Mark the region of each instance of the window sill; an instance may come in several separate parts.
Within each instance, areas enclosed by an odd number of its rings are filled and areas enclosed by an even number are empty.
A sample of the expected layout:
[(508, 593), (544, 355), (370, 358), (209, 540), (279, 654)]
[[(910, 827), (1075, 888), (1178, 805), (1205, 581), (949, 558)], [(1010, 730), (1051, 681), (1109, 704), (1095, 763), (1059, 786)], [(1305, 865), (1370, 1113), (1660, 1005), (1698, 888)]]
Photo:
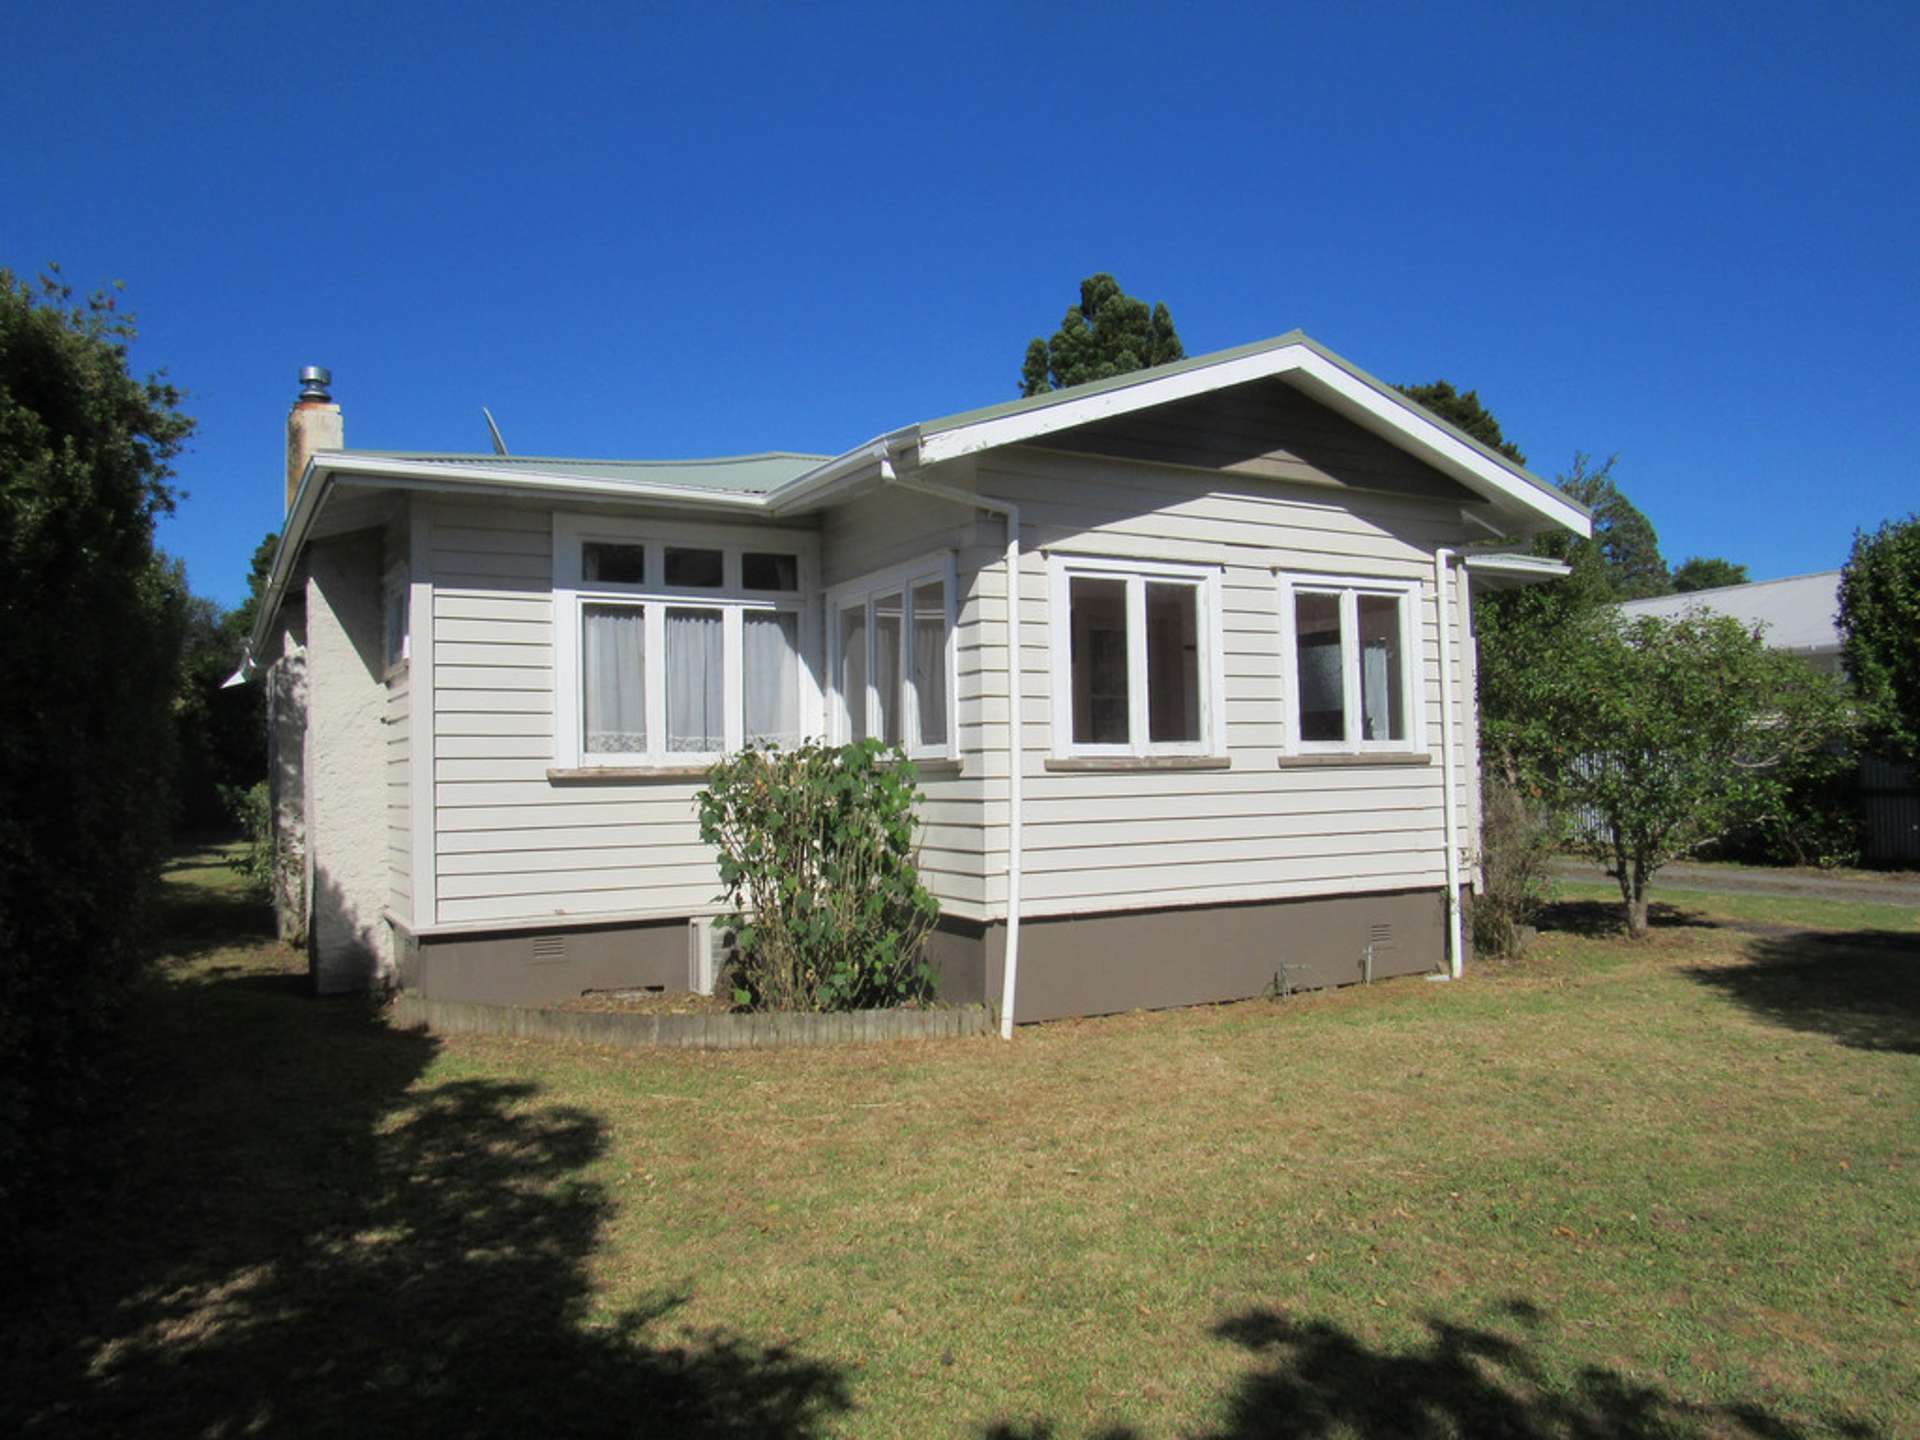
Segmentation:
[(917, 773), (924, 778), (951, 778), (961, 776), (963, 768), (963, 760), (951, 758), (924, 758), (911, 761)]
[(551, 784), (672, 782), (707, 779), (712, 768), (709, 763), (676, 766), (548, 768), (546, 778)]
[(1340, 753), (1281, 755), (1277, 763), (1279, 768), (1323, 768), (1401, 766), (1424, 766), (1432, 763), (1432, 756), (1426, 752), (1364, 752), (1360, 753)]
[(1042, 764), (1045, 771), (1054, 773), (1095, 772), (1200, 771), (1223, 771), (1232, 768), (1232, 759), (1226, 756), (1166, 755), (1159, 756), (1133, 756), (1047, 757)]

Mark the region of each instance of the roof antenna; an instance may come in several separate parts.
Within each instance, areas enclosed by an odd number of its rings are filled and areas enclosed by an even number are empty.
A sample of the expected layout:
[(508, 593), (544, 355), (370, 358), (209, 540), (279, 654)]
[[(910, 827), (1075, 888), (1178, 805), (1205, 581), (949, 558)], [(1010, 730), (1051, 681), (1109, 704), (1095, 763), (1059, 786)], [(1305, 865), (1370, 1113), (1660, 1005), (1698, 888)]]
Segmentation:
[(482, 412), (489, 430), (494, 453), (499, 456), (507, 456), (509, 452), (496, 422), (487, 407), (482, 406)]

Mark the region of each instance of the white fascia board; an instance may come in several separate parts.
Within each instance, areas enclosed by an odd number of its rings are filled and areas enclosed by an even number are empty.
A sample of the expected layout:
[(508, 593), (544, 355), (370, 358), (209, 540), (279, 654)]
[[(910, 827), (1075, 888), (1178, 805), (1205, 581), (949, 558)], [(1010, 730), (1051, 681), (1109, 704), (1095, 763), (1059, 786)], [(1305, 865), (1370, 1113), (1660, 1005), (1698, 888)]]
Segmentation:
[(1591, 535), (1591, 521), (1584, 511), (1545, 492), (1423, 416), (1408, 402), (1384, 395), (1305, 343), (1297, 343), (1054, 405), (1032, 409), (921, 437), (919, 451), (922, 465), (1031, 440), (1062, 430), (1262, 379), (1286, 376), (1306, 393), (1441, 470), (1483, 496), (1545, 518), (1585, 538)]
[(908, 432), (894, 432), (875, 439), (832, 459), (779, 487), (767, 496), (769, 513), (781, 515), (806, 507), (827, 504), (838, 492), (879, 474), (881, 470), (909, 441)]

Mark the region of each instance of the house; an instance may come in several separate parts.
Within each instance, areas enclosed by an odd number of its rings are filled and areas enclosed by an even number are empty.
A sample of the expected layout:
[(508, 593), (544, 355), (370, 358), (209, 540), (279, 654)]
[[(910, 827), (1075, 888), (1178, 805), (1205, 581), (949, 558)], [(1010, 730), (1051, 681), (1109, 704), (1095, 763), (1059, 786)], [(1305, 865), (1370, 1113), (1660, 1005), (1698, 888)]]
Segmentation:
[(711, 759), (742, 744), (880, 736), (915, 758), (925, 791), (922, 872), (945, 912), (931, 948), (947, 997), (997, 1005), (1003, 1022), (1231, 999), (1265, 990), (1459, 968), (1479, 830), (1471, 592), (1565, 573), (1551, 561), (1487, 552), (1486, 537), (1590, 528), (1583, 508), (1296, 331), (1278, 339), (901, 428), (841, 454), (630, 462), (347, 450), (326, 372), (312, 369), (289, 421), (287, 517), (246, 666), (269, 685), (277, 820), (292, 864), (280, 901), (322, 991), (392, 984), (473, 1002), (536, 1002), (612, 986), (686, 987), (703, 975), (719, 883), (697, 835), (694, 798)]
[(1672, 620), (1694, 610), (1730, 617), (1762, 635), (1767, 646), (1801, 655), (1816, 672), (1833, 676), (1841, 673), (1841, 636), (1837, 621), (1840, 572), (1835, 570), (1623, 602), (1616, 609), (1627, 620), (1647, 615)]

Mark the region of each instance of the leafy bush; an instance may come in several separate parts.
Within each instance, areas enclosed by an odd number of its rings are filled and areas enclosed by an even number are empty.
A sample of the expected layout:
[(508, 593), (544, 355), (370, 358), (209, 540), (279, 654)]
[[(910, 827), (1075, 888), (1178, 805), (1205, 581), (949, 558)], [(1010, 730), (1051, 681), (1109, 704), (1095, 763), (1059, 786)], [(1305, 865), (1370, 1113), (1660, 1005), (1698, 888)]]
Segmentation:
[(1483, 788), (1482, 886), (1474, 898), (1471, 911), (1475, 954), (1491, 957), (1517, 955), (1523, 949), (1527, 930), (1534, 922), (1550, 891), (1550, 862), (1561, 839), (1563, 827), (1551, 811), (1504, 778), (1489, 775)]
[(748, 750), (715, 766), (699, 800), (702, 841), (714, 846), (737, 945), (733, 969), (737, 1002), (761, 1010), (834, 1011), (885, 1007), (932, 997), (936, 979), (924, 956), (924, 940), (938, 918), (938, 904), (917, 878), (914, 805), (919, 796), (914, 768), (900, 753), (870, 740), (836, 749), (811, 743), (790, 751)]
[(270, 788), (266, 781), (261, 781), (249, 787), (221, 786), (220, 795), (232, 819), (243, 829), (245, 849), (230, 862), (234, 870), (246, 879), (249, 891), (258, 899), (266, 900), (272, 897), (277, 867), (277, 853), (274, 834)]
[(152, 927), (148, 909), (173, 814), (173, 714), (186, 596), (153, 547), (154, 518), (173, 506), (169, 462), (192, 429), (173, 388), (156, 378), (136, 381), (125, 368), (134, 328), (108, 295), (77, 304), (55, 279), (33, 287), (0, 267), (0, 1212), (31, 1199), (58, 1205), (62, 1175), (101, 1151), (107, 1127), (122, 1113), (120, 1043), (132, 985), (145, 964)]

